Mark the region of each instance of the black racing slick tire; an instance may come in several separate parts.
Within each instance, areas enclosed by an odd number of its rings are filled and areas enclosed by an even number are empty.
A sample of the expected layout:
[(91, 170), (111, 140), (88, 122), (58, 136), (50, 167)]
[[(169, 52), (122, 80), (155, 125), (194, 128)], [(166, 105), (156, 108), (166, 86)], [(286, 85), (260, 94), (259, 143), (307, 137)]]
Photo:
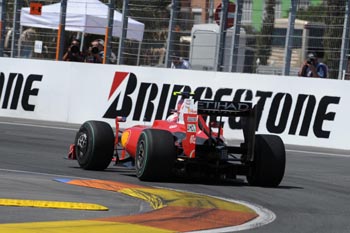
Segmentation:
[(175, 146), (174, 137), (170, 132), (164, 130), (154, 129), (144, 129), (141, 134), (138, 141), (135, 160), (136, 174), (139, 179), (143, 181), (162, 181), (168, 179), (172, 174), (172, 170), (174, 166), (176, 158), (176, 150)]
[(86, 170), (102, 170), (106, 169), (109, 165), (112, 159), (114, 151), (114, 134), (113, 130), (109, 124), (105, 122), (99, 121), (86, 121), (80, 128), (76, 136), (75, 143), (75, 154), (80, 167)]
[(284, 144), (282, 140), (279, 136), (273, 135), (255, 135), (254, 161), (249, 165), (251, 165), (249, 174), (247, 176), (248, 183), (253, 186), (272, 187), (276, 187), (279, 185), (283, 178), (285, 170), (286, 157)]

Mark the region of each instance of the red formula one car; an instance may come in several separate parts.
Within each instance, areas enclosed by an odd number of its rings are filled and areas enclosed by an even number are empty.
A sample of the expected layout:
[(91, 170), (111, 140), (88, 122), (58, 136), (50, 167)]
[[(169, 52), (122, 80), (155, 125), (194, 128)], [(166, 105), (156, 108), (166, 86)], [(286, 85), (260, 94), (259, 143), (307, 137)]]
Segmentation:
[[(77, 133), (75, 142), (71, 147), (69, 158), (78, 160), (80, 167), (89, 170), (103, 170), (107, 168), (114, 157), (117, 164), (131, 159), (135, 167), (137, 176), (140, 180), (149, 181), (165, 180), (171, 177), (180, 176), (184, 177), (195, 176), (225, 179), (235, 179), (237, 175), (245, 175), (250, 185), (274, 187), (279, 185), (283, 178), (285, 169), (285, 145), (279, 136), (255, 134), (256, 110), (251, 103), (243, 102), (217, 101), (199, 100), (195, 104), (191, 93), (177, 93), (182, 96), (177, 108), (167, 120), (155, 120), (152, 126), (137, 125), (120, 131), (119, 122), (126, 120), (121, 117), (116, 117), (116, 134), (108, 123), (100, 121), (87, 121), (82, 125)], [(242, 125), (244, 141), (235, 146), (230, 145), (223, 137), (223, 117), (240, 117)]]

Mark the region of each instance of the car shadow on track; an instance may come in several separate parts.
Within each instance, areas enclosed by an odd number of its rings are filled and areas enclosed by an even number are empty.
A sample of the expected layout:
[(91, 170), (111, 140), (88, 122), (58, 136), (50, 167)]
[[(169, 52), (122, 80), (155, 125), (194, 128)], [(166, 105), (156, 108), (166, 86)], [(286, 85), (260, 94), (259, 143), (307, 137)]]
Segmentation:
[[(164, 183), (185, 184), (197, 184), (215, 186), (222, 186), (245, 187), (255, 187), (250, 185), (249, 185), (244, 177), (238, 177), (235, 179), (224, 179), (209, 177), (201, 176), (203, 177), (172, 177), (166, 180), (162, 181), (140, 181), (146, 185), (151, 185)], [(119, 175), (125, 176), (132, 177), (137, 179), (135, 172), (135, 167), (128, 167), (117, 165), (113, 165), (102, 171), (94, 171), (92, 172), (107, 173), (116, 173)], [(284, 189), (288, 190), (297, 189), (305, 189), (302, 187), (283, 185), (276, 187), (261, 187), (259, 188), (276, 189)], [(81, 169), (79, 166), (75, 166), (71, 168)]]

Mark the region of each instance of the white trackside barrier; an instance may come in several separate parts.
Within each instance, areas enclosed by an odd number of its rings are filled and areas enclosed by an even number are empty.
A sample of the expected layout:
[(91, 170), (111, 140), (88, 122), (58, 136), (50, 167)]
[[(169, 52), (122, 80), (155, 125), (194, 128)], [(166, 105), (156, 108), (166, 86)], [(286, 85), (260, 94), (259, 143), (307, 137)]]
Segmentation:
[[(127, 116), (127, 121), (122, 127), (126, 127), (136, 124), (150, 124), (155, 119), (166, 119), (170, 109), (175, 109), (179, 97), (171, 95), (175, 91), (191, 91), (196, 93), (195, 98), (218, 100), (251, 102), (258, 105), (258, 116), (257, 133), (279, 134), (286, 144), (305, 145), (310, 146), (350, 150), (346, 134), (349, 130), (348, 118), (350, 114), (350, 82), (315, 78), (307, 78), (201, 71), (180, 70), (144, 67), (107, 65), (6, 58), (0, 58), (0, 116), (77, 123), (81, 123), (87, 120), (99, 120), (108, 121), (112, 126), (116, 115)], [(239, 119), (226, 119), (224, 135), (227, 138), (242, 138), (241, 130), (236, 130), (239, 126)]]

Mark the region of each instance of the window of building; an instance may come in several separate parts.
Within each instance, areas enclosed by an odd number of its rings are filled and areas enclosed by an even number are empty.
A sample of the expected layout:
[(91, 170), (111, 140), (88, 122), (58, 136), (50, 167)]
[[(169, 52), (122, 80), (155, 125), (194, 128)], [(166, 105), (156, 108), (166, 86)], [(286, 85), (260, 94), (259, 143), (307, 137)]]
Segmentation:
[(203, 23), (202, 20), (202, 8), (192, 8), (193, 17), (194, 21), (194, 24), (199, 24)]

